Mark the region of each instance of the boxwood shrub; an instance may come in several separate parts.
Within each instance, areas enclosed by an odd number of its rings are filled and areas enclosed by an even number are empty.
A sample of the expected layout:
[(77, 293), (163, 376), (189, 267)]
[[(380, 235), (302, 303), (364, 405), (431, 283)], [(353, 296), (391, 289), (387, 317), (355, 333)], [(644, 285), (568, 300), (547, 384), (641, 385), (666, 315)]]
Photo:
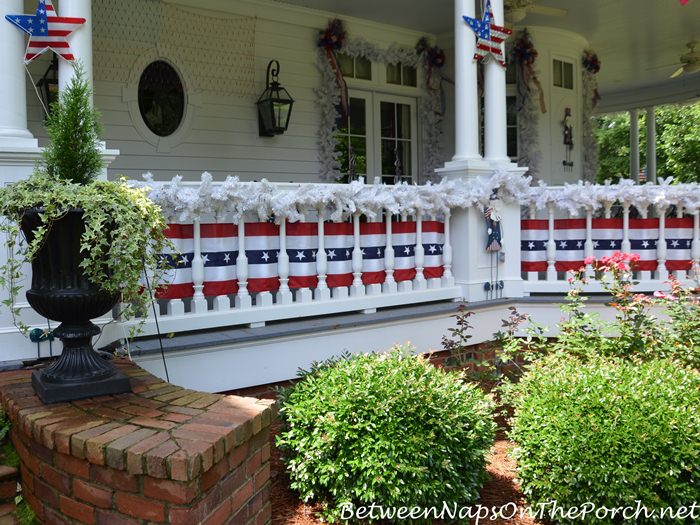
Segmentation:
[[(637, 508), (637, 500), (649, 510), (700, 503), (700, 375), (698, 371), (683, 367), (670, 360), (655, 360), (644, 362), (616, 359), (596, 359), (585, 362), (561, 355), (552, 355), (534, 364), (516, 387), (513, 402), (515, 411), (510, 435), (517, 445), (515, 451), (522, 488), (530, 506), (553, 500), (563, 509), (589, 503), (610, 508), (629, 506)], [(622, 523), (620, 518), (603, 517), (601, 520), (589, 515), (584, 523)], [(642, 514), (629, 523), (646, 523)], [(690, 523), (682, 520), (677, 522), (667, 519), (653, 523)], [(569, 521), (559, 516), (558, 523), (579, 523), (583, 521)]]
[[(423, 357), (410, 355), (408, 348), (396, 348), (386, 354), (364, 354), (345, 358), (330, 364), (316, 367), (299, 382), (281, 395), (280, 413), (283, 424), (277, 440), (291, 480), (291, 486), (305, 499), (322, 503), (324, 517), (332, 522), (344, 517), (341, 512), (343, 506), (381, 505), (385, 507), (402, 506), (442, 507), (442, 501), (463, 504), (475, 501), (485, 477), (485, 457), (494, 441), (495, 425), (492, 418), (493, 405), (491, 399), (475, 386), (464, 382), (459, 374), (436, 368)], [(394, 522), (410, 523), (406, 519)]]

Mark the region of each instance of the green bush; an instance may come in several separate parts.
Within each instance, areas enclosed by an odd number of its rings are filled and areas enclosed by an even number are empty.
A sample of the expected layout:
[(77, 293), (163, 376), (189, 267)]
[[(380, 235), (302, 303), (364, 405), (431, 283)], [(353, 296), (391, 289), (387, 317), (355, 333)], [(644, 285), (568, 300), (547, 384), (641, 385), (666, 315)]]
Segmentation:
[(362, 505), (442, 507), (442, 501), (464, 504), (474, 501), (485, 478), (485, 458), (494, 440), (495, 425), (492, 418), (493, 401), (474, 385), (464, 383), (459, 374), (436, 368), (424, 358), (410, 355), (407, 348), (396, 348), (385, 354), (366, 354), (350, 357), (316, 367), (299, 382), (280, 396), (283, 427), (277, 438), (292, 484), (305, 501), (313, 500), (322, 503), (324, 518), (337, 522), (345, 505)]
[[(559, 507), (567, 508), (590, 503), (609, 508), (637, 505), (637, 500), (648, 509), (674, 508), (700, 501), (700, 373), (669, 360), (634, 361), (614, 358), (582, 360), (561, 354), (546, 357), (534, 364), (516, 387), (512, 401), (515, 410), (510, 437), (518, 444), (515, 451), (522, 488), (530, 506), (555, 500)], [(598, 520), (589, 515), (583, 522), (558, 518), (560, 523), (621, 523), (620, 518)], [(643, 516), (631, 522), (645, 523)]]

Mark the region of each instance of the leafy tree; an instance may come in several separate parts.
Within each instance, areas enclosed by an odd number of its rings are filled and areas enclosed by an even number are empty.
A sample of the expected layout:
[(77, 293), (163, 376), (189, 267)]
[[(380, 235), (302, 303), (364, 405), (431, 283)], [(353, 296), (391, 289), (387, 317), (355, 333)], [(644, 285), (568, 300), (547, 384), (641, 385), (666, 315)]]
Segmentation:
[[(656, 108), (657, 162), (657, 178), (673, 177), (675, 180), (685, 182), (700, 181), (700, 102), (694, 104), (661, 106)], [(597, 178), (601, 182), (607, 179), (614, 181), (629, 177), (629, 159), (630, 151), (629, 142), (630, 120), (628, 112), (599, 116), (596, 132), (599, 146), (599, 164)], [(646, 166), (646, 113), (641, 111), (639, 121), (640, 153), (640, 166)]]

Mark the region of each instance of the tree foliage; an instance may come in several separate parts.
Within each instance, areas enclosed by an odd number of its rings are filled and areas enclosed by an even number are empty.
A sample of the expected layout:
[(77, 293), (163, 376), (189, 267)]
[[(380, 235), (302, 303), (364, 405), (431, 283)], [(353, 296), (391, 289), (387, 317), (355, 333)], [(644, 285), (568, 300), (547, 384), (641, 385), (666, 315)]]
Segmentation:
[[(660, 106), (656, 108), (657, 178), (673, 177), (677, 181), (685, 182), (700, 181), (700, 101), (693, 104)], [(599, 165), (597, 177), (599, 182), (609, 179), (613, 181), (629, 177), (629, 162), (630, 148), (629, 143), (630, 121), (628, 112), (599, 116), (596, 132), (599, 146)], [(640, 166), (646, 166), (646, 112), (640, 112), (639, 124)]]

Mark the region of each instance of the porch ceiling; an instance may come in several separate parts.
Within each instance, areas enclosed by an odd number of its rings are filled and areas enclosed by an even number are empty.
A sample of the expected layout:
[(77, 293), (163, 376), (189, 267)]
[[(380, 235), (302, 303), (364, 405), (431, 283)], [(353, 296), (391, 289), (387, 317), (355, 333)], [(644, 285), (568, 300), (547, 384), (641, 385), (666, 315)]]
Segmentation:
[[(682, 7), (678, 0), (535, 0), (535, 4), (567, 9), (567, 16), (557, 17), (528, 14), (517, 26), (544, 26), (569, 30), (584, 36), (599, 56), (603, 65), (599, 77), (600, 91), (613, 91), (628, 90), (634, 87), (664, 83), (680, 65), (679, 56), (687, 51), (686, 43), (692, 40), (700, 40), (700, 0), (692, 0)], [(352, 0), (281, 0), (287, 3), (323, 10), (336, 15), (363, 18), (437, 35), (448, 34), (453, 31), (454, 0)], [(700, 73), (684, 77), (681, 81), (698, 87), (696, 96), (700, 96)]]

